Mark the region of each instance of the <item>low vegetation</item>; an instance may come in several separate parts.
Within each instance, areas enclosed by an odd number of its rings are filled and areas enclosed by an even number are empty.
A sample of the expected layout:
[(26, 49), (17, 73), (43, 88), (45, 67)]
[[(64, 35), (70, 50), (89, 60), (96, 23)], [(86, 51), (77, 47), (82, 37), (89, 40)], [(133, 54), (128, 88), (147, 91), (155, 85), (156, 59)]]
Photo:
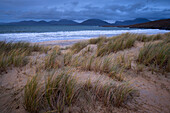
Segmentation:
[(156, 40), (160, 40), (164, 38), (162, 37), (161, 34), (154, 35), (150, 36), (142, 34), (137, 36), (137, 41), (146, 42), (155, 41)]
[(71, 48), (71, 49), (73, 52), (74, 53), (78, 53), (79, 52), (89, 44), (86, 42), (77, 42), (79, 43), (75, 43)]
[(40, 93), (40, 88), (38, 83), (37, 76), (35, 76), (29, 81), (28, 81), (25, 87), (24, 94), (24, 105), (26, 106), (24, 106), (26, 110), (28, 110), (30, 112), (38, 112), (39, 107)]
[[(28, 43), (21, 42), (15, 43), (0, 42), (0, 72), (2, 72), (10, 67), (21, 67), (27, 64), (29, 60), (29, 55), (33, 55), (32, 52), (36, 52), (40, 53), (38, 57), (34, 58), (35, 62), (30, 62), (30, 66), (35, 72), (27, 82), (24, 89), (23, 99), (24, 107), (27, 111), (32, 113), (41, 112), (55, 112), (59, 113), (66, 112), (71, 112), (70, 110), (76, 108), (77, 112), (82, 112), (87, 109), (93, 109), (92, 107), (99, 105), (95, 103), (101, 103), (103, 107), (106, 106), (106, 108), (111, 107), (119, 107), (124, 105), (130, 99), (134, 97), (135, 89), (127, 80), (126, 75), (132, 72), (137, 73), (137, 74), (144, 70), (146, 66), (154, 68), (155, 70), (159, 69), (170, 73), (170, 33), (152, 35), (134, 34), (126, 33), (118, 36), (108, 38), (103, 36), (98, 38), (91, 39), (87, 41), (83, 42), (79, 42), (70, 47), (66, 49), (62, 49), (57, 46), (55, 46), (48, 48), (37, 45), (32, 45)], [(134, 52), (127, 50), (133, 47), (136, 47), (138, 43), (143, 44), (145, 47), (137, 47), (138, 51), (140, 48), (139, 54), (134, 55)], [(93, 73), (87, 80), (81, 77), (81, 72), (87, 74), (86, 78), (89, 73)], [(92, 76), (99, 75), (103, 77), (102, 79), (98, 78), (90, 78)], [(138, 69), (134, 70), (134, 65)]]
[(102, 57), (88, 56), (83, 56), (79, 55), (81, 56), (76, 56), (69, 59), (71, 59), (68, 65), (76, 67), (85, 71), (92, 71), (101, 73), (105, 73), (106, 74), (110, 77), (117, 80), (122, 81), (124, 80), (124, 77), (122, 73), (124, 69), (128, 69), (131, 68), (131, 61), (128, 57), (126, 58), (125, 59), (124, 55), (121, 55), (117, 57), (112, 55)]
[(45, 58), (45, 64), (44, 68), (47, 70), (53, 69), (57, 69), (63, 65), (62, 63), (62, 59), (61, 56), (59, 56), (61, 53), (60, 48), (59, 50), (59, 46), (58, 48), (57, 46), (53, 48), (50, 52)]
[(105, 42), (107, 41), (107, 38), (104, 36), (100, 36), (99, 38), (95, 38), (89, 39), (89, 44), (95, 44)]
[(28, 63), (28, 58), (26, 57), (32, 53), (30, 52), (47, 52), (48, 49), (42, 46), (36, 45), (31, 45), (30, 43), (20, 42), (15, 43), (9, 42), (8, 43), (3, 41), (1, 41), (0, 44), (0, 73), (6, 71), (7, 68), (11, 66), (20, 67)]
[(133, 47), (135, 43), (135, 41), (146, 42), (154, 41), (159, 40), (163, 40), (163, 39), (168, 37), (169, 35), (169, 33), (161, 34), (151, 35), (139, 34), (135, 34), (126, 33), (116, 36), (108, 38), (107, 38), (103, 36), (99, 37), (100, 38), (95, 38), (91, 39), (88, 41), (75, 43), (71, 48), (71, 51), (72, 49), (73, 53), (77, 53), (79, 52), (88, 45), (91, 44), (97, 44), (97, 50), (96, 55), (99, 56), (103, 56), (109, 54), (113, 52), (115, 52), (126, 49)]
[(29, 81), (25, 87), (24, 100), (25, 108), (30, 112), (36, 112), (40, 110), (40, 108), (43, 109), (48, 112), (52, 112), (54, 111), (59, 113), (62, 112), (68, 108), (72, 106), (76, 106), (76, 103), (80, 104), (78, 105), (84, 104), (80, 101), (83, 99), (83, 102), (88, 102), (88, 98), (90, 98), (91, 102), (100, 101), (104, 103), (102, 104), (116, 106), (120, 106), (127, 100), (130, 95), (134, 93), (134, 89), (130, 86), (126, 84), (119, 84), (121, 85), (110, 83), (106, 83), (102, 85), (98, 82), (93, 83), (88, 80), (85, 83), (81, 84), (77, 82), (79, 78), (75, 78), (72, 73), (68, 70), (65, 70), (65, 71), (49, 73), (46, 76), (45, 74), (46, 78), (44, 81), (45, 83), (45, 87), (41, 87), (43, 86), (37, 78), (38, 74), (35, 78), (34, 76), (31, 81)]
[(144, 46), (145, 47), (141, 49), (137, 60), (138, 62), (144, 64), (148, 66), (159, 68), (164, 70), (170, 72), (170, 43), (169, 39), (170, 38), (166, 39), (161, 42), (153, 44), (148, 44)]
[[(86, 71), (93, 71), (103, 73), (105, 73), (112, 78), (122, 81), (124, 78), (123, 74), (124, 70), (129, 69), (131, 69), (131, 60), (132, 59), (127, 56), (126, 55), (126, 59), (124, 55), (119, 55), (119, 57), (113, 57), (115, 56), (110, 53), (113, 53), (126, 49), (133, 47), (136, 41), (145, 42), (152, 42), (158, 40), (163, 40), (168, 39), (169, 33), (163, 34), (150, 35), (138, 34), (133, 34), (127, 33), (112, 37), (111, 38), (101, 37), (93, 39), (90, 39), (87, 44), (87, 42), (81, 42), (74, 44), (72, 47), (79, 49), (76, 53), (75, 51), (71, 49), (72, 53), (71, 52), (66, 54), (64, 60), (65, 64), (71, 66), (73, 66)], [(159, 55), (160, 59), (164, 61), (154, 61), (153, 60), (156, 53), (156, 49), (161, 47), (158, 47), (159, 44), (154, 46), (157, 48), (149, 50), (145, 50), (145, 52), (140, 52), (138, 60), (140, 62), (146, 62), (143, 64), (148, 65), (152, 65), (153, 62), (158, 66), (158, 64), (156, 63), (162, 62), (159, 68), (169, 68), (168, 59), (168, 54), (167, 56), (169, 50), (167, 46), (169, 45), (169, 43), (165, 44), (161, 44), (165, 46), (166, 46), (166, 48), (162, 48), (162, 54), (164, 49), (165, 51), (163, 52), (167, 54), (163, 56)], [(97, 49), (95, 50), (95, 54), (90, 50), (90, 46), (86, 46), (90, 44), (95, 44), (97, 45)], [(87, 48), (80, 53), (82, 54), (77, 54), (78, 51), (78, 53), (85, 47)], [(151, 61), (147, 60), (147, 58), (145, 58), (150, 56)], [(84, 45), (82, 49), (80, 47), (81, 43)], [(149, 49), (150, 47), (148, 46), (144, 49)], [(161, 66), (161, 65), (166, 65), (165, 67)]]
[(118, 52), (116, 51), (127, 49), (133, 47), (135, 42), (135, 38), (131, 37), (131, 35), (127, 33), (128, 34), (123, 34), (115, 38), (110, 39), (106, 44), (104, 43), (99, 43), (97, 47), (97, 56), (103, 56), (112, 52)]

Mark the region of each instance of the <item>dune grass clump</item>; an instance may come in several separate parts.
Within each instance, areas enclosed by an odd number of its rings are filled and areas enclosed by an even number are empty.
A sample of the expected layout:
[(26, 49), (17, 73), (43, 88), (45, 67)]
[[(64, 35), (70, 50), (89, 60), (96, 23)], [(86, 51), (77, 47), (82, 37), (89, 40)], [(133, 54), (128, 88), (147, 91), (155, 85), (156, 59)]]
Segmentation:
[(79, 52), (88, 45), (88, 42), (79, 42), (77, 43), (76, 43), (70, 48), (73, 52), (74, 53), (78, 53)]
[(40, 103), (39, 102), (41, 98), (40, 93), (40, 89), (39, 84), (37, 78), (37, 76), (34, 77), (29, 81), (27, 83), (24, 90), (24, 106), (26, 110), (32, 113), (34, 113), (38, 112), (40, 105), (39, 105)]
[(163, 39), (163, 42), (166, 43), (170, 43), (170, 36), (168, 37)]
[(46, 78), (44, 82), (39, 79), (36, 78), (38, 77), (36, 76), (41, 77), (37, 75), (31, 79), (31, 81), (28, 81), (25, 87), (24, 92), (24, 101), (25, 109), (30, 112), (34, 113), (39, 111), (39, 110), (43, 109), (46, 111), (50, 111), (48, 112), (54, 111), (58, 113), (59, 113), (63, 112), (64, 108), (72, 106), (79, 98), (80, 93), (81, 89), (79, 88), (81, 88), (77, 83), (76, 78), (75, 78), (71, 76), (71, 72), (67, 71), (63, 71), (59, 72), (56, 72), (48, 73), (45, 78)]
[(52, 69), (56, 69), (60, 68), (62, 64), (62, 59), (58, 56), (62, 53), (58, 50), (54, 49), (55, 50), (51, 50), (53, 51), (47, 55), (45, 59), (45, 66), (44, 64), (45, 69), (49, 70)]
[(48, 49), (44, 47), (37, 45), (31, 45), (30, 43), (20, 42), (15, 43), (9, 42), (8, 43), (3, 41), (0, 41), (0, 73), (4, 71), (6, 71), (7, 68), (11, 66), (20, 67), (26, 65), (28, 62), (28, 58), (26, 56), (30, 55), (32, 51), (33, 52), (47, 52)]
[(84, 56), (86, 55), (82, 56), (81, 55), (77, 56), (72, 56), (68, 65), (70, 66), (77, 67), (79, 69), (86, 71), (92, 71), (106, 74), (110, 77), (119, 81), (123, 81), (124, 79), (123, 73), (124, 69), (130, 69), (131, 67), (131, 61), (128, 59), (125, 60), (125, 56), (124, 58), (123, 55), (120, 55), (120, 57), (116, 57), (114, 58), (113, 56), (109, 55), (101, 57), (95, 57), (95, 55), (89, 56)]
[[(110, 102), (116, 105), (115, 106), (119, 107), (120, 106), (125, 102), (127, 102), (127, 101), (131, 95), (131, 98), (134, 98), (132, 96), (136, 91), (132, 86), (131, 87), (129, 83), (124, 83), (118, 86), (117, 87), (115, 93), (114, 91), (115, 95), (115, 99), (114, 97), (115, 100)], [(111, 96), (110, 99), (113, 99), (113, 96)]]
[(126, 49), (133, 47), (135, 42), (135, 38), (133, 37), (134, 36), (128, 33), (125, 34), (120, 35), (117, 37), (111, 38), (106, 44), (104, 43), (99, 43), (97, 47), (97, 50), (96, 55), (99, 56), (103, 56), (108, 54), (112, 52), (115, 52)]
[(166, 32), (168, 33), (165, 33), (162, 35), (166, 38), (170, 38), (170, 32)]
[(8, 52), (14, 49), (20, 49), (27, 50), (29, 53), (34, 52), (47, 52), (48, 50), (49, 49), (42, 46), (35, 44), (31, 45), (30, 43), (24, 42), (15, 42), (17, 43), (8, 42), (8, 43), (4, 41), (0, 41), (0, 45), (1, 49), (0, 47), (0, 52), (4, 52), (2, 51)]
[(97, 50), (96, 55), (99, 56), (103, 56), (111, 53), (112, 52), (118, 52), (118, 51), (130, 48), (134, 46), (135, 41), (145, 42), (149, 42), (159, 40), (161, 40), (167, 37), (169, 37), (169, 33), (161, 34), (152, 35), (138, 34), (127, 33), (123, 33), (123, 34), (116, 36), (111, 37), (109, 38), (102, 36), (98, 38), (93, 38), (88, 40), (88, 42), (79, 42), (74, 44), (71, 48), (71, 51), (72, 49), (73, 53), (77, 53), (79, 52), (89, 44), (97, 44)]
[(28, 55), (28, 51), (25, 51), (21, 49), (15, 49), (13, 50), (12, 50), (7, 53), (5, 52), (1, 53), (0, 58), (0, 72), (5, 71), (8, 67), (12, 65), (16, 67), (20, 67), (28, 63), (28, 59), (24, 56)]
[(55, 52), (57, 53), (55, 54), (61, 55), (61, 48), (58, 46), (54, 46), (50, 52), (50, 53)]
[(108, 39), (104, 36), (100, 36), (99, 38), (95, 38), (89, 39), (89, 44), (96, 44), (102, 42), (106, 42), (107, 40)]
[[(80, 84), (77, 77), (76, 79), (69, 70), (64, 70), (57, 72), (49, 72), (42, 77), (42, 74), (40, 77), (38, 74), (35, 76), (29, 81), (27, 83), (24, 90), (24, 105), (25, 109), (29, 112), (34, 113), (38, 112), (42, 110), (48, 112), (55, 112), (60, 113), (65, 112), (66, 109), (69, 108), (76, 106), (81, 106), (81, 108), (80, 109), (84, 107), (82, 101), (83, 99), (83, 102), (89, 102), (89, 98), (91, 103), (91, 104), (95, 104), (95, 101), (99, 101), (103, 103), (105, 105), (120, 106), (127, 101), (130, 96), (134, 93), (134, 89), (129, 85), (125, 84), (127, 83), (121, 84), (116, 84), (113, 82), (109, 81), (103, 84), (102, 84), (100, 80), (95, 81), (97, 82), (92, 82), (88, 80)], [(41, 78), (45, 78), (44, 80)]]
[(163, 35), (159, 34), (154, 35), (150, 35), (140, 34), (139, 36), (138, 34), (136, 40), (139, 41), (144, 42), (148, 42), (158, 40), (162, 40), (163, 39)]
[(67, 107), (68, 107), (75, 103), (79, 98), (80, 91), (81, 91), (80, 89), (81, 87), (77, 85), (77, 83), (76, 79), (71, 76), (70, 73), (71, 72), (63, 72), (59, 73), (56, 77), (56, 78), (49, 77), (47, 82), (46, 83), (46, 97), (48, 104), (52, 110), (57, 110), (57, 112), (62, 112), (66, 106)]
[(143, 64), (147, 66), (150, 66), (159, 67), (159, 68), (164, 70), (170, 72), (170, 44), (169, 39), (166, 39), (162, 42), (161, 42), (154, 44), (150, 44), (146, 45), (141, 49), (137, 60), (138, 62)]
[(138, 35), (136, 39), (137, 41), (146, 42), (153, 40), (152, 39), (152, 38), (146, 35), (142, 34), (140, 35)]
[(64, 65), (66, 66), (70, 64), (71, 63), (72, 55), (74, 55), (70, 52), (69, 52), (65, 54), (64, 55)]
[(153, 35), (152, 39), (153, 37), (152, 41), (158, 40), (162, 40), (163, 38), (163, 33), (162, 35), (160, 34), (155, 34), (157, 35)]
[(110, 84), (110, 82), (102, 84), (99, 82), (100, 80), (94, 83), (91, 82), (91, 80), (87, 80), (85, 84), (84, 83), (84, 88), (85, 90), (90, 92), (90, 93), (95, 96), (93, 98), (96, 100), (100, 101), (104, 103), (104, 105), (109, 106), (109, 105), (119, 107), (123, 105), (123, 103), (124, 103), (130, 98), (133, 93), (135, 93), (135, 92), (134, 88), (127, 83), (120, 84), (116, 84), (111, 82)]

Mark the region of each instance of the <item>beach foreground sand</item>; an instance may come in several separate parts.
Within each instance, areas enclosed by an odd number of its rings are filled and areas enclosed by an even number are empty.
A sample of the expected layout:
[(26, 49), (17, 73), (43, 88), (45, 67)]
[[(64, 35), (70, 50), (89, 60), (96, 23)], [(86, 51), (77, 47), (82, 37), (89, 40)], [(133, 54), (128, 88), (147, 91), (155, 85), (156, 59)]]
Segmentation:
[[(31, 43), (29, 47), (27, 43), (19, 43), (13, 46), (13, 43), (5, 44), (1, 42), (0, 44), (3, 45), (0, 49), (2, 53), (0, 59), (1, 63), (0, 72), (0, 111), (3, 113), (18, 113), (37, 112), (41, 113), (43, 112), (78, 113), (170, 113), (170, 74), (168, 50), (170, 49), (169, 43), (170, 33), (159, 35), (152, 35), (152, 36), (132, 34), (127, 33), (116, 37), (107, 38), (105, 37), (88, 40), (62, 40), (50, 41), (35, 43), (44, 46), (35, 46)], [(73, 44), (77, 42), (81, 42), (75, 45)]]

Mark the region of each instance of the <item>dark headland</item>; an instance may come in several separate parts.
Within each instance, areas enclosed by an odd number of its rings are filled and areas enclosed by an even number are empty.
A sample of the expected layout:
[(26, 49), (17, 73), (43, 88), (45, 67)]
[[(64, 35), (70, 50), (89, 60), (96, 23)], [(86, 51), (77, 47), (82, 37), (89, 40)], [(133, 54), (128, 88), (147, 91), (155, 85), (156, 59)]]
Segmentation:
[(170, 19), (164, 19), (162, 20), (151, 21), (144, 23), (137, 24), (131, 25), (117, 25), (103, 26), (104, 27), (125, 27), (134, 28), (138, 28), (153, 29), (161, 29), (170, 30)]

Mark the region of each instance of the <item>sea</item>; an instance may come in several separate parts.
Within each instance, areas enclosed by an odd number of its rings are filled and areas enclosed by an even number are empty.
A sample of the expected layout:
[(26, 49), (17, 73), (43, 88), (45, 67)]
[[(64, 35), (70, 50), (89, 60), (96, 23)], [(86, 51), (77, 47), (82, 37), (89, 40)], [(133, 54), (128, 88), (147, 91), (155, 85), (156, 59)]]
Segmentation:
[(82, 39), (85, 39), (96, 38), (100, 36), (105, 36), (109, 37), (118, 35), (124, 33), (128, 32), (130, 33), (149, 34), (154, 34), (170, 32), (170, 30), (151, 29), (146, 29), (128, 28), (109, 27), (90, 26), (13, 26), (0, 25), (0, 41), (13, 42), (23, 41), (26, 42), (41, 42), (45, 41), (62, 40)]

